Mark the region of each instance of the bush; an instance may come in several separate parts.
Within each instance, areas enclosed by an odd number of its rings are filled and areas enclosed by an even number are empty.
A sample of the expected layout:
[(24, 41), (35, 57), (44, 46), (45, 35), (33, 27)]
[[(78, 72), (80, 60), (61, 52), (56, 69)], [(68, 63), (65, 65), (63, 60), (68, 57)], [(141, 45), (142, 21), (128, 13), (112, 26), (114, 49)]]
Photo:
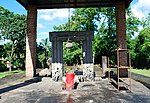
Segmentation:
[(0, 62), (0, 72), (8, 70), (4, 62)]

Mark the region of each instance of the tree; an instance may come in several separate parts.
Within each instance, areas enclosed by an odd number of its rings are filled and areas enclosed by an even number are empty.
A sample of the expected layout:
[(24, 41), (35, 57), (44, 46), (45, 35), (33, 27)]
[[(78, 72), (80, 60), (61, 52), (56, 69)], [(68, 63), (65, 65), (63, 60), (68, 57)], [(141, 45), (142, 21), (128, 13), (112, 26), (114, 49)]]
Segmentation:
[(137, 38), (135, 51), (136, 55), (136, 56), (135, 59), (136, 57), (135, 65), (136, 67), (141, 68), (150, 68), (150, 27), (146, 27), (148, 28), (143, 29), (140, 33)]
[[(55, 25), (54, 28), (54, 29), (60, 31), (88, 31), (96, 29), (95, 21), (94, 20), (96, 13), (97, 12), (95, 8), (91, 8), (85, 9), (86, 8), (83, 8), (79, 9), (75, 9), (75, 12), (74, 10), (72, 17), (71, 15), (71, 20), (64, 24), (60, 25), (56, 27)], [(82, 51), (81, 53), (82, 49), (81, 50), (82, 43), (80, 42), (73, 42), (73, 47), (71, 49), (67, 49), (64, 45), (63, 51), (64, 49), (64, 62), (68, 64), (69, 65), (73, 65), (75, 63), (80, 64), (82, 59)]]
[(47, 38), (46, 39), (42, 39), (39, 45), (37, 45), (37, 55), (38, 59), (37, 57), (38, 60), (36, 61), (40, 61), (40, 62), (42, 66), (42, 68), (46, 67), (48, 65), (46, 63), (48, 59), (52, 56), (51, 47), (49, 42)]
[(51, 48), (50, 44), (48, 40), (48, 38), (44, 39), (42, 39), (40, 43), (40, 44), (44, 49), (44, 53), (46, 57), (45, 58), (46, 60), (53, 55), (51, 53)]
[[(15, 14), (6, 9), (4, 9), (4, 8), (0, 6), (0, 24), (1, 38), (5, 40), (6, 39), (10, 41), (9, 44), (7, 44), (5, 45), (7, 49), (5, 49), (6, 56), (5, 54), (4, 59), (5, 57), (9, 61), (12, 66), (13, 64), (20, 67), (20, 66), (24, 66), (25, 56), (25, 42), (26, 26), (26, 16), (24, 15)], [(11, 46), (6, 46), (9, 45)], [(20, 62), (22, 63), (17, 63)], [(11, 68), (10, 69), (11, 71)]]
[(76, 43), (78, 42), (74, 43), (76, 42), (73, 42), (73, 47), (72, 48), (68, 48), (65, 46), (66, 44), (65, 42), (64, 45), (63, 52), (64, 50), (63, 56), (64, 62), (69, 65), (77, 64), (81, 64), (82, 58), (81, 54), (82, 56), (82, 52), (81, 47), (82, 43), (80, 42)]
[(131, 59), (132, 63), (132, 67), (134, 65), (136, 58), (135, 59), (136, 54), (134, 50), (135, 50), (136, 41), (135, 34), (138, 34), (139, 32), (139, 27), (141, 26), (141, 22), (140, 22), (139, 18), (135, 17), (132, 12), (130, 7), (129, 9), (128, 7), (127, 12), (127, 18), (126, 22), (127, 32), (127, 48), (130, 49)]
[(150, 12), (147, 17), (142, 19), (141, 24), (143, 28), (150, 26)]
[[(147, 43), (148, 42), (143, 39), (148, 38), (148, 37), (144, 35), (148, 33), (148, 29), (150, 25), (150, 12), (149, 15), (145, 18), (143, 18), (140, 22), (139, 18), (135, 17), (134, 18), (133, 12), (132, 14), (130, 7), (127, 12), (128, 17), (127, 20), (127, 46), (130, 50), (132, 65), (133, 66), (136, 68), (146, 68), (150, 67), (146, 64), (149, 62), (148, 59), (148, 55), (146, 54), (148, 50), (148, 48), (147, 48), (143, 48), (142, 44), (143, 45), (145, 45), (146, 42), (146, 47), (147, 47), (148, 47)], [(143, 30), (141, 31), (139, 31), (139, 27), (140, 28), (143, 27)], [(140, 34), (136, 37), (134, 36), (138, 34)], [(143, 33), (144, 30), (145, 33)], [(144, 41), (144, 42), (140, 42), (143, 41)], [(143, 57), (144, 56), (146, 57)]]
[[(54, 29), (59, 31), (63, 30), (64, 31), (70, 31), (68, 30), (75, 31), (86, 31), (90, 30), (95, 31), (93, 45), (92, 45), (95, 62), (96, 63), (101, 63), (101, 56), (105, 55), (106, 56), (111, 56), (112, 54), (112, 52), (111, 51), (117, 48), (117, 44), (116, 23), (115, 12), (115, 8), (92, 8), (84, 9), (86, 8), (82, 8), (80, 9), (75, 9), (72, 16), (71, 17), (70, 25), (71, 25), (69, 30), (68, 26), (69, 28), (69, 22), (66, 23), (58, 26), (56, 27), (55, 25)], [(126, 13), (127, 17), (126, 23), (127, 27), (127, 48), (131, 50), (131, 55), (133, 62), (133, 64), (136, 58), (135, 47), (136, 43), (136, 39), (132, 38), (139, 32), (139, 27), (140, 27), (142, 23), (141, 22), (138, 18), (134, 17), (133, 12), (132, 14), (131, 8), (129, 8), (126, 10), (127, 14)], [(69, 50), (67, 51), (66, 52), (64, 48), (64, 53), (67, 53), (64, 55), (67, 55), (67, 59), (64, 60), (72, 60), (71, 57), (73, 58), (73, 56), (69, 55), (69, 52), (73, 53), (73, 51)], [(146, 19), (146, 21), (149, 21), (149, 16)], [(147, 24), (145, 23), (144, 25), (148, 25), (149, 22)], [(76, 49), (74, 50), (80, 49), (79, 47)], [(113, 55), (112, 57), (114, 59), (115, 59)], [(82, 58), (82, 55), (81, 56)]]
[[(79, 9), (75, 9), (72, 16), (71, 15), (71, 19), (70, 23), (71, 27), (70, 29), (73, 31), (96, 31), (94, 38), (93, 45), (93, 52), (95, 59), (96, 63), (100, 63), (102, 61), (99, 61), (102, 55), (109, 55), (111, 50), (115, 48), (116, 46), (116, 34), (115, 32), (116, 28), (115, 23), (115, 19), (114, 8), (91, 8), (85, 9), (87, 8), (83, 8)], [(57, 27), (56, 26), (54, 27), (55, 29), (60, 31), (63, 30), (68, 30), (67, 25), (68, 27), (68, 22), (64, 24)], [(66, 56), (68, 57), (69, 60), (70, 58), (70, 56)], [(63, 51), (65, 52), (64, 53), (69, 53), (67, 52)], [(78, 55), (78, 52), (74, 52), (77, 53)], [(82, 56), (83, 55), (79, 56), (82, 57)], [(73, 52), (72, 50), (71, 53)], [(81, 48), (77, 48), (79, 49)], [(77, 50), (79, 51), (81, 50)], [(66, 55), (68, 54), (64, 54)], [(101, 25), (98, 25), (99, 24)]]
[(97, 30), (94, 31), (96, 31), (94, 35), (94, 39), (92, 49), (93, 47), (94, 60), (96, 64), (102, 63), (101, 62), (101, 56), (110, 56), (112, 50), (116, 48), (117, 44), (116, 39), (116, 35), (115, 14), (114, 15), (115, 9), (113, 8), (98, 8), (96, 9), (97, 13), (95, 16), (94, 20), (96, 25), (97, 25)]

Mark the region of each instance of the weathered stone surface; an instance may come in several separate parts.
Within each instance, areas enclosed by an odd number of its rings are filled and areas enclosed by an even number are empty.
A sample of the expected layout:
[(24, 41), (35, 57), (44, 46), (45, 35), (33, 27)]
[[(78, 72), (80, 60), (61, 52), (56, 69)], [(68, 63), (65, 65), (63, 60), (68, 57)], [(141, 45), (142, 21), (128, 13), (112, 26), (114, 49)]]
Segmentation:
[[(126, 10), (125, 7), (125, 1), (123, 0), (119, 1), (117, 1), (116, 4), (115, 8), (116, 7), (115, 11), (116, 19), (116, 26), (117, 38), (117, 42), (118, 48), (123, 49), (127, 49), (126, 36), (126, 17), (125, 13), (126, 15), (125, 10)], [(127, 66), (127, 54), (125, 50), (124, 52), (121, 52), (120, 54), (120, 58), (119, 56), (120, 60), (120, 65), (125, 66)], [(126, 69), (120, 69), (120, 76), (123, 77), (127, 77), (128, 75), (128, 70)]]
[(107, 70), (107, 64), (108, 66), (107, 60), (107, 56), (102, 56), (102, 70), (103, 76)]
[(62, 69), (62, 64), (60, 63), (52, 63), (52, 79), (55, 81), (57, 81), (61, 79), (63, 75), (62, 72), (63, 74)]
[(85, 80), (89, 80), (90, 81), (94, 80), (94, 73), (93, 68), (93, 64), (83, 64), (84, 68), (83, 69), (83, 75)]
[(47, 65), (49, 66), (49, 70), (52, 74), (52, 58), (49, 58), (47, 61)]
[(26, 75), (27, 77), (31, 77), (35, 76), (36, 72), (35, 74), (36, 64), (36, 35), (37, 19), (37, 10), (36, 5), (29, 5), (27, 9), (28, 9), (27, 16), (27, 27), (26, 42)]
[(39, 76), (51, 76), (51, 72), (52, 73), (48, 68), (46, 68), (44, 69), (39, 72)]
[[(132, 93), (125, 91), (118, 92), (114, 85), (111, 84), (107, 79), (103, 79), (99, 81), (89, 82), (80, 82), (77, 88), (77, 90), (62, 90), (63, 84), (62, 86), (62, 82), (54, 82), (53, 80), (47, 79), (45, 79), (49, 77), (45, 77), (44, 76), (45, 80), (40, 82), (27, 84), (25, 85), (22, 84), (22, 86), (15, 89), (10, 90), (3, 93), (1, 95), (0, 103), (150, 103), (150, 90), (144, 86), (140, 83), (133, 80), (132, 81)], [(1, 88), (0, 90), (3, 91), (6, 87), (5, 88)]]
[(60, 32), (52, 32), (48, 33), (50, 34), (50, 40), (52, 43), (52, 76), (53, 80), (58, 81), (59, 78), (62, 78), (63, 66), (62, 68), (63, 60), (63, 42), (67, 41), (68, 39), (68, 38), (72, 41), (82, 41), (83, 57), (83, 68), (84, 66), (83, 71), (84, 73), (83, 74), (86, 79), (91, 80), (89, 79), (93, 80), (94, 79), (93, 74), (93, 66), (92, 43), (93, 38), (94, 34), (94, 32), (92, 31), (71, 31), (69, 32), (64, 31)]

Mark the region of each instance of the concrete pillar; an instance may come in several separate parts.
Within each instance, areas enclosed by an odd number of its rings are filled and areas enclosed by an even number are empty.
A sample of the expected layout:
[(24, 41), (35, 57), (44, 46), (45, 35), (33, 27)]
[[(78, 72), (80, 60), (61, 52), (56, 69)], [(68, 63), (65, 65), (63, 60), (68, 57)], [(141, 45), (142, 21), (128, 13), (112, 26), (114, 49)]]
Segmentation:
[(37, 10), (36, 5), (28, 5), (27, 10), (27, 27), (26, 42), (26, 75), (27, 77), (31, 77), (35, 76), (36, 72), (35, 73), (36, 65), (36, 35), (37, 19)]
[(84, 66), (83, 71), (83, 75), (85, 79), (90, 80), (94, 80), (94, 76), (93, 72), (94, 74), (93, 67), (93, 59), (92, 55), (93, 57), (92, 52), (92, 41), (90, 37), (91, 36), (85, 38), (87, 39), (84, 41), (83, 42), (82, 48), (83, 56), (83, 68)]
[[(124, 0), (120, 1), (122, 0), (118, 1), (117, 0), (116, 7), (116, 22), (117, 38), (117, 42), (118, 48), (122, 49), (126, 49), (127, 48), (126, 39), (126, 20), (125, 5), (125, 0), (123, 1)], [(125, 66), (127, 66), (127, 54), (125, 50), (124, 52), (121, 52), (120, 54), (120, 58), (119, 56), (120, 60), (120, 65)], [(125, 78), (128, 74), (128, 70), (126, 69), (120, 69), (120, 76), (125, 76)]]

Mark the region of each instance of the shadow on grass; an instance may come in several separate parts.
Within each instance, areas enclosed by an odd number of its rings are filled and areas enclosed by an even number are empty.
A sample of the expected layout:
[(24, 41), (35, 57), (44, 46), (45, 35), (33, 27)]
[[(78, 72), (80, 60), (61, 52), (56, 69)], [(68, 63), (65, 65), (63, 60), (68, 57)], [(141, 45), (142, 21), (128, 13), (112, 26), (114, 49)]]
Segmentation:
[(22, 83), (21, 83), (14, 85), (6, 87), (0, 89), (0, 94), (10, 91), (15, 89), (29, 85), (35, 83), (40, 82), (42, 79), (42, 77), (39, 77), (31, 79), (25, 81)]

